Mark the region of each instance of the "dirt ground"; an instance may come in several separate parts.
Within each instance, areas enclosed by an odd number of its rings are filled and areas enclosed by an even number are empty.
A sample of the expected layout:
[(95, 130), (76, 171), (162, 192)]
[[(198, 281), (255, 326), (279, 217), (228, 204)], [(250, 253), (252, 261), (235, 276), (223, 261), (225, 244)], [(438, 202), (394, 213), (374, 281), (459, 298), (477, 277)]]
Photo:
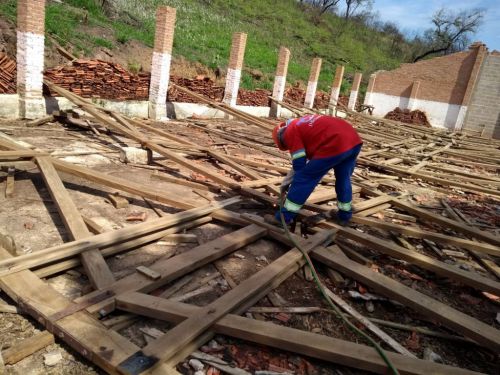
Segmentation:
[[(0, 121), (0, 131), (45, 150), (69, 153), (92, 153), (96, 154), (68, 156), (62, 159), (133, 181), (150, 183), (177, 198), (186, 198), (204, 205), (209, 201), (191, 190), (153, 178), (154, 169), (160, 165), (144, 166), (125, 165), (119, 161), (118, 145), (138, 146), (134, 142), (118, 137), (96, 137), (90, 132), (66, 128), (56, 123), (37, 128), (26, 128), (23, 121)], [(24, 253), (34, 252), (69, 240), (56, 208), (34, 164), (27, 162), (16, 165), (14, 198), (4, 198), (5, 180), (5, 162), (0, 173), (0, 233), (13, 235), (19, 250)], [(473, 290), (436, 276), (421, 269), (346, 241), (340, 241), (355, 249), (373, 262), (373, 268), (419, 291), (498, 328), (500, 324), (494, 320), (499, 306)], [(282, 245), (269, 240), (259, 240), (214, 263), (201, 268), (190, 275), (192, 279), (169, 298), (181, 297), (215, 272), (222, 273), (205, 284), (211, 287), (207, 292), (185, 301), (200, 306), (210, 303), (227, 291), (232, 283), (238, 284), (280, 256), (287, 249)], [(224, 337), (218, 335), (215, 339), (219, 357), (247, 371), (283, 369), (295, 374), (363, 374), (367, 373)], [(149, 221), (158, 215), (143, 199), (122, 194), (130, 201), (128, 208), (115, 209), (106, 196), (113, 191), (72, 176), (64, 176), (65, 185), (83, 215), (94, 220), (105, 230), (112, 230), (136, 224), (126, 220), (130, 214), (145, 212)], [(422, 358), (425, 348), (439, 354), (445, 363), (491, 374), (496, 373), (499, 364), (498, 359), (488, 351), (473, 344), (457, 343), (420, 334), (383, 327), (394, 339)], [(91, 364), (61, 342), (57, 342), (12, 366), (6, 366), (7, 374), (102, 374), (101, 370)], [(347, 278), (341, 285), (336, 285), (328, 278), (324, 267), (318, 267), (321, 277), (326, 284), (365, 316), (416, 326), (424, 326), (440, 332), (451, 332), (408, 308), (388, 300), (374, 301), (373, 311), (365, 301), (351, 298), (348, 292), (368, 290), (363, 285)], [(339, 318), (325, 311), (307, 314), (246, 313), (254, 318), (351, 341), (364, 343), (346, 327)], [(148, 266), (160, 258), (173, 256), (196, 247), (195, 242), (170, 245), (158, 242), (141, 248), (109, 258), (108, 263), (115, 277), (119, 279), (134, 272), (138, 265)], [(301, 270), (276, 289), (273, 297), (286, 306), (305, 307), (326, 307), (313, 282), (305, 280)], [(33, 319), (17, 314), (0, 313), (0, 345), (4, 349), (42, 329)], [(89, 292), (88, 281), (81, 268), (46, 279), (48, 283), (59, 292), (72, 299)], [(167, 323), (140, 317), (117, 331), (139, 346), (144, 346), (152, 337), (143, 332), (155, 328), (165, 333), (171, 326)], [(436, 208), (441, 194), (424, 186), (407, 183), (403, 181), (393, 181), (393, 190), (410, 194), (422, 205)], [(185, 232), (197, 235), (200, 244), (235, 230), (229, 226), (212, 222)], [(485, 200), (480, 197), (468, 201), (459, 196), (463, 204), (472, 209), (479, 206), (498, 211), (498, 202)], [(216, 145), (217, 140), (194, 128), (190, 128), (190, 140), (205, 145)], [(173, 121), (163, 126), (171, 133), (185, 134), (187, 124)], [(44, 365), (44, 355), (55, 351), (61, 352), (62, 358), (55, 366)], [(158, 162), (166, 163), (172, 173), (189, 176), (191, 172), (158, 158)], [(261, 215), (272, 212), (267, 208), (261, 208), (253, 202), (255, 209), (240, 208), (239, 212), (257, 213)], [(357, 227), (362, 231), (381, 237), (388, 235), (373, 228)], [(172, 213), (177, 211), (155, 202), (154, 207), (165, 213)], [(193, 370), (183, 362), (177, 369), (184, 374), (192, 374)], [(416, 240), (412, 242), (419, 252), (433, 255)], [(255, 306), (272, 306), (270, 299), (264, 298)], [(241, 156), (250, 152), (244, 147), (235, 147)], [(13, 304), (2, 291), (0, 295), (5, 303)], [(213, 165), (225, 176), (232, 172)], [(463, 261), (464, 267), (474, 268), (474, 262)], [(158, 294), (168, 289), (175, 282), (152, 293)], [(109, 318), (121, 316), (122, 312), (116, 311)], [(208, 199), (216, 196), (211, 193), (207, 193)], [(215, 120), (211, 126), (218, 127)]]

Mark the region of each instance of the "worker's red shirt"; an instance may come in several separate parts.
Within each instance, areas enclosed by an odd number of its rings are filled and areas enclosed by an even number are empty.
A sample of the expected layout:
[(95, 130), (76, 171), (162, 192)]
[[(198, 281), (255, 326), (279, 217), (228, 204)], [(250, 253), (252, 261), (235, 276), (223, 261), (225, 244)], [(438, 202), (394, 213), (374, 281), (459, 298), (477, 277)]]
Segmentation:
[(328, 116), (318, 115), (307, 115), (293, 120), (289, 122), (283, 136), (285, 144), (292, 155), (293, 160), (304, 155), (304, 151), (308, 160), (335, 156), (349, 150), (363, 142), (351, 124), (342, 119)]

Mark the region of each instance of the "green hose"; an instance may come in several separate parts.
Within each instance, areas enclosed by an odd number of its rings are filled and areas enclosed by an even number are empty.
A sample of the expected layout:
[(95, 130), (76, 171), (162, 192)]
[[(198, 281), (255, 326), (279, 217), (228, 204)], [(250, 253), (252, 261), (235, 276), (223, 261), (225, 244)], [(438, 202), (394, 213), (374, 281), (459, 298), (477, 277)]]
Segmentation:
[(347, 320), (338, 307), (337, 307), (326, 293), (309, 256), (307, 252), (304, 251), (291, 234), (286, 223), (283, 213), (283, 192), (280, 191), (279, 201), (280, 217), (283, 228), (287, 237), (302, 254), (307, 264), (310, 268), (315, 282), (323, 297), (325, 298), (332, 310), (328, 310), (334, 313), (355, 333), (368, 340), (383, 360), (394, 375), (399, 375), (399, 373), (387, 356), (385, 352), (378, 343), (365, 333), (356, 327), (354, 324)]

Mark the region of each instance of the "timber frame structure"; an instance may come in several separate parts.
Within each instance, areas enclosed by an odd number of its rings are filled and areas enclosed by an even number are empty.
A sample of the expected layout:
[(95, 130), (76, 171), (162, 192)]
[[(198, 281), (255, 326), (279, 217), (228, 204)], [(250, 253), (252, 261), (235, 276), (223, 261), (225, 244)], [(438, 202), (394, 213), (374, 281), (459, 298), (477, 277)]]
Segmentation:
[[(30, 148), (0, 132), (0, 160), (32, 160), (38, 168), (73, 241), (29, 254), (15, 257), (0, 247), (0, 287), (27, 313), (45, 327), (47, 331), (108, 373), (119, 374), (172, 373), (179, 362), (218, 333), (375, 373), (387, 373), (386, 365), (372, 347), (239, 316), (305, 265), (304, 256), (296, 249), (290, 250), (207, 306), (199, 307), (155, 296), (149, 293), (260, 238), (269, 237), (291, 247), (281, 229), (265, 224), (259, 216), (236, 213), (230, 207), (246, 197), (275, 207), (280, 179), (265, 172), (287, 173), (288, 157), (271, 146), (269, 133), (276, 122), (254, 117), (223, 104), (218, 104), (182, 88), (178, 89), (246, 123), (245, 135), (235, 126), (228, 126), (222, 131), (210, 128), (200, 120), (187, 121), (188, 126), (259, 151), (283, 164), (265, 163), (221, 153), (165, 131), (160, 127), (101, 108), (47, 81), (50, 89), (65, 97), (107, 129), (130, 139), (176, 163), (211, 180), (211, 190), (215, 185), (232, 197), (201, 205), (187, 200), (175, 200), (163, 191), (59, 160), (43, 150)], [(406, 178), (466, 192), (483, 194), (499, 199), (500, 178), (493, 175), (458, 175), (454, 166), (470, 165), (497, 173), (500, 159), (500, 142), (372, 118), (348, 111), (365, 143), (358, 164), (369, 171), (380, 171), (371, 175), (355, 174), (354, 187), (365, 199), (356, 205), (353, 223), (391, 232), (397, 236), (424, 239), (458, 248), (473, 255), (487, 271), (485, 275), (463, 270), (403, 245), (327, 221), (320, 222), (307, 239), (296, 236), (313, 259), (434, 320), (467, 340), (487, 348), (496, 354), (500, 353), (500, 331), (491, 326), (415, 290), (362, 264), (354, 251), (345, 247), (345, 239), (484, 292), (500, 296), (500, 270), (495, 259), (500, 256), (500, 237), (463, 221), (459, 215), (445, 217), (410, 203), (401, 196), (383, 193), (383, 188), (393, 178)], [(118, 230), (92, 235), (60, 179), (72, 175), (179, 209), (184, 211)], [(241, 228), (172, 258), (161, 259), (148, 268), (151, 273), (137, 272), (116, 281), (106, 263), (105, 257), (156, 241), (166, 235), (206, 223), (215, 220)], [(103, 323), (114, 309), (175, 323), (174, 328), (141, 349)], [(418, 359), (395, 342), (387, 354), (401, 374), (472, 374), (477, 372)], [(74, 301), (63, 296), (40, 279), (75, 267), (82, 264), (94, 290)], [(442, 228), (442, 233), (367, 217), (392, 206), (413, 222), (431, 223)], [(192, 152), (230, 167), (251, 181), (238, 182), (184, 156), (179, 152)], [(300, 212), (303, 217), (330, 211), (330, 207), (321, 203), (336, 197), (331, 188), (319, 188)], [(279, 103), (298, 114), (315, 113), (292, 103)], [(208, 187), (192, 181), (178, 180), (179, 184), (193, 188)], [(321, 183), (330, 184), (333, 178), (327, 176)]]

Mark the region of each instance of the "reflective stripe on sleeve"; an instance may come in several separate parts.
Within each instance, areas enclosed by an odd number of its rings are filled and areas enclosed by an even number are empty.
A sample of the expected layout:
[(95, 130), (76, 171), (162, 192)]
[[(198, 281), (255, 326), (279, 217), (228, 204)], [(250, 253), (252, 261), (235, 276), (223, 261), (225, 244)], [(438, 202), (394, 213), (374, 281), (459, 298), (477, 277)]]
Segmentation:
[(286, 199), (284, 206), (284, 207), (287, 211), (296, 213), (299, 212), (302, 206), (293, 202), (288, 199)]
[(306, 155), (306, 154), (304, 149), (302, 149), (297, 151), (293, 153), (292, 154), (292, 160), (299, 159), (297, 158), (305, 157)]
[(348, 202), (346, 203), (338, 201), (337, 204), (339, 210), (346, 211), (351, 211), (352, 207), (351, 202)]

